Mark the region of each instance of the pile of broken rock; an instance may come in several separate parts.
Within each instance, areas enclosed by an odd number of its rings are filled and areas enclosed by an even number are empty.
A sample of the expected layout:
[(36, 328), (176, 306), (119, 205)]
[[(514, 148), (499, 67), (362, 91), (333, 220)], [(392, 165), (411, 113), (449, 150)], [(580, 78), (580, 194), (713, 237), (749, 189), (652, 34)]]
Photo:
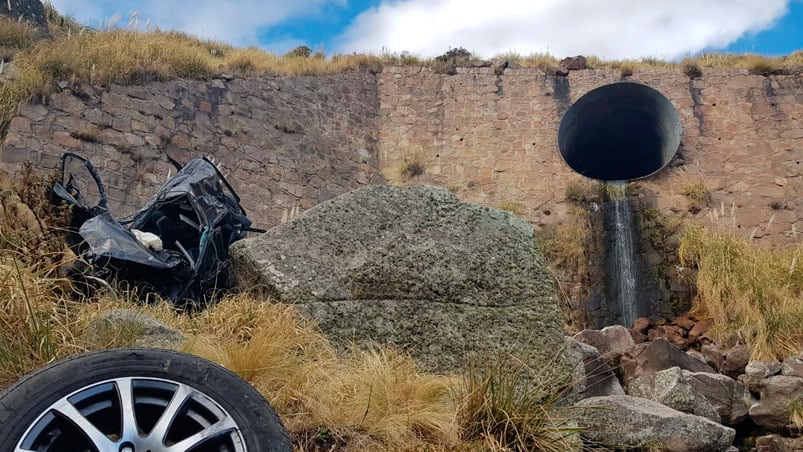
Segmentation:
[[(749, 352), (744, 345), (736, 344), (723, 351), (704, 336), (706, 324), (698, 328), (692, 341), (681, 344), (667, 336), (666, 331), (674, 331), (677, 321), (656, 325), (641, 318), (630, 331), (622, 326), (612, 326), (599, 330), (585, 330), (569, 338), (570, 348), (578, 358), (582, 357), (585, 379), (578, 389), (580, 401), (574, 405), (579, 408), (578, 422), (585, 430), (583, 434), (586, 439), (607, 447), (648, 447), (671, 451), (701, 450), (736, 450), (733, 443), (760, 451), (803, 451), (803, 438), (793, 420), (796, 409), (803, 415), (803, 354), (786, 358), (783, 362), (749, 361)], [(689, 325), (682, 337), (688, 339), (690, 331), (702, 322)], [(662, 326), (660, 334), (648, 333)]]

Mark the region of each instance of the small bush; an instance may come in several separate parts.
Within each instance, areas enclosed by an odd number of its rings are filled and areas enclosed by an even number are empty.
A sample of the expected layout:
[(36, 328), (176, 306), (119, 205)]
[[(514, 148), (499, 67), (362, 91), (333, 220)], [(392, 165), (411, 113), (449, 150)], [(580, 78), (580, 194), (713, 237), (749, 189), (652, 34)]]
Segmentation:
[(693, 61), (686, 59), (681, 63), (682, 65), (684, 74), (691, 78), (700, 78), (703, 74), (701, 69), (698, 64)]
[(630, 76), (634, 75), (633, 74), (633, 72), (636, 66), (634, 63), (630, 62), (624, 62), (621, 66), (621, 76), (622, 78)]
[(308, 58), (312, 55), (312, 51), (309, 47), (305, 45), (300, 46), (296, 47), (285, 54), (284, 57), (289, 58)]
[(0, 56), (9, 59), (13, 59), (14, 55), (20, 50), (32, 47), (38, 39), (39, 34), (36, 27), (25, 21), (20, 21), (5, 17), (0, 17)]
[(441, 62), (451, 62), (456, 64), (461, 63), (466, 63), (471, 61), (476, 58), (471, 52), (464, 48), (460, 47), (451, 49), (439, 56), (435, 57), (435, 60)]
[(774, 71), (778, 69), (775, 63), (769, 59), (765, 57), (758, 55), (749, 55), (746, 60), (747, 68), (751, 74), (762, 75), (766, 76), (771, 75)]
[(545, 242), (545, 250), (551, 263), (557, 266), (572, 269), (579, 273), (585, 272), (587, 261), (586, 252), (590, 238), (590, 231), (586, 224), (564, 224), (556, 227), (554, 237)]
[(498, 61), (509, 61), (517, 64), (522, 67), (532, 68), (544, 70), (547, 74), (552, 74), (559, 68), (559, 62), (554, 56), (544, 53), (536, 53), (523, 56), (514, 52), (506, 52), (493, 57), (493, 60)]
[(47, 22), (49, 31), (51, 35), (58, 38), (91, 31), (84, 26), (78, 23), (74, 18), (60, 14), (55, 8), (50, 1), (45, 1), (43, 4), (45, 12), (45, 18)]
[(424, 174), (425, 170), (423, 162), (423, 157), (420, 152), (416, 152), (407, 156), (399, 169), (399, 173), (403, 180), (409, 180)]
[(710, 201), (711, 195), (704, 182), (700, 181), (689, 181), (682, 186), (682, 194), (691, 201), (695, 202), (706, 203)]
[(594, 201), (599, 199), (600, 189), (599, 185), (584, 181), (573, 181), (567, 185), (564, 196), (567, 201), (577, 204), (580, 204)]
[(607, 200), (621, 200), (626, 198), (627, 194), (627, 190), (628, 182), (618, 182), (610, 181), (605, 183), (600, 184), (600, 188), (604, 195)]

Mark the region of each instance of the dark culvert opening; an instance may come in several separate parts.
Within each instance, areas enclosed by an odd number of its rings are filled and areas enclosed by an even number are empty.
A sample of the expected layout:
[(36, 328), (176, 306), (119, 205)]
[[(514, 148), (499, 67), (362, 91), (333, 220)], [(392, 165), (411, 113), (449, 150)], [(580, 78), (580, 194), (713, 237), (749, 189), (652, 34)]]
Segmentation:
[(561, 121), (558, 133), (558, 145), (562, 157), (571, 168), (586, 177), (606, 181), (639, 179), (652, 175), (667, 165), (678, 151), (681, 135), (681, 123), (677, 112), (669, 100), (656, 90), (638, 83), (620, 82), (596, 88), (583, 96), (568, 109)]

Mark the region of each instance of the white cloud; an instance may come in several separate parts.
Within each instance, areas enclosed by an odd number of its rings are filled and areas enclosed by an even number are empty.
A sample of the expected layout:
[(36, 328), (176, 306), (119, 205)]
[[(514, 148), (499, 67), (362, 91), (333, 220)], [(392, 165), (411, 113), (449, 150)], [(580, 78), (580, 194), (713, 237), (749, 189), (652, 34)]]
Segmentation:
[(343, 6), (347, 0), (153, 0), (50, 0), (55, 8), (63, 14), (70, 15), (80, 22), (95, 26), (103, 23), (107, 24), (113, 14), (118, 13), (122, 16), (119, 24), (124, 25), (128, 23), (131, 11), (137, 11), (139, 20), (143, 27), (148, 22), (153, 26), (161, 29), (183, 31), (198, 37), (218, 40), (241, 46), (259, 45), (258, 34), (262, 31), (292, 17), (309, 16), (322, 13), (327, 6)]
[(789, 0), (462, 0), (383, 0), (381, 5), (360, 15), (340, 38), (338, 47), (341, 52), (398, 52), (405, 51), (424, 56), (436, 56), (451, 48), (463, 47), (487, 58), (508, 51), (524, 54), (547, 52), (558, 57), (580, 54), (594, 55), (608, 59), (651, 57), (670, 59), (710, 48), (722, 47), (748, 33), (768, 28), (787, 11)]

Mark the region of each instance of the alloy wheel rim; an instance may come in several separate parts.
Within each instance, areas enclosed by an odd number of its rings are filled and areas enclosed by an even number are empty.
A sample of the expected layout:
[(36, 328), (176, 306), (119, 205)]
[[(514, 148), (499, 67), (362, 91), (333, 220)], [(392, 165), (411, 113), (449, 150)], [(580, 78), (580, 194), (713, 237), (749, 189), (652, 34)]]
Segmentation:
[(65, 450), (95, 452), (204, 452), (208, 451), (247, 452), (241, 430), (231, 415), (210, 397), (197, 389), (185, 384), (164, 379), (140, 377), (127, 377), (107, 380), (82, 387), (52, 404), (30, 425), (15, 448), (15, 452), (60, 452)]

